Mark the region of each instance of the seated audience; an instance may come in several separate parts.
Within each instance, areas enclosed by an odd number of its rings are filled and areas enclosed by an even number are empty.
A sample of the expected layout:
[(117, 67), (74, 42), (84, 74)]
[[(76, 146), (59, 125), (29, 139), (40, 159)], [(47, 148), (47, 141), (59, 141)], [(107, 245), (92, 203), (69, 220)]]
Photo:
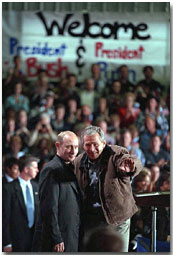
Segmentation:
[(51, 121), (51, 125), (54, 131), (59, 132), (64, 131), (70, 129), (71, 125), (65, 120), (66, 109), (64, 104), (58, 103), (60, 104), (56, 105), (55, 110), (55, 116)]
[(27, 113), (28, 113), (30, 109), (29, 104), (29, 99), (28, 97), (23, 95), (22, 92), (22, 85), (21, 81), (16, 81), (15, 85), (14, 86), (14, 93), (6, 98), (5, 103), (5, 109), (10, 108), (8, 107), (12, 107), (17, 113), (20, 109), (25, 109)]
[(170, 157), (170, 154), (166, 151), (164, 151), (161, 147), (161, 138), (157, 135), (153, 135), (151, 138), (150, 145), (148, 150), (144, 152), (146, 160), (146, 164), (148, 165), (153, 163), (157, 163), (159, 166), (160, 167), (165, 163), (169, 161)]
[(117, 145), (121, 144), (120, 143), (120, 118), (118, 114), (113, 114), (111, 115), (110, 116), (110, 122), (108, 127), (108, 131), (111, 137), (112, 136), (115, 140)]
[(150, 168), (151, 176), (151, 182), (149, 188), (149, 192), (153, 192), (156, 191), (156, 184), (160, 176), (160, 168), (157, 164), (153, 163), (153, 164), (148, 165), (149, 170)]
[(81, 111), (78, 119), (80, 123), (85, 123), (86, 125), (90, 125), (92, 123), (93, 119), (93, 113), (89, 105), (82, 105), (81, 107)]
[(145, 130), (142, 132), (140, 132), (140, 137), (139, 141), (140, 147), (143, 151), (145, 155), (145, 152), (149, 149), (150, 145), (150, 141), (152, 136), (156, 134), (157, 135), (161, 135), (160, 131), (156, 128), (156, 121), (152, 119), (152, 117), (148, 115), (146, 115), (145, 120)]
[(120, 107), (119, 106), (118, 112), (117, 112), (120, 117), (120, 126), (121, 128), (128, 127), (130, 125), (135, 123), (136, 119), (140, 112), (140, 109), (135, 107), (134, 105), (135, 101), (135, 97), (133, 93), (129, 92), (125, 94), (125, 99), (124, 106)]
[(125, 129), (123, 131), (122, 129), (120, 141), (121, 141), (121, 146), (125, 147), (129, 152), (132, 155), (136, 155), (141, 161), (144, 167), (145, 165), (145, 157), (142, 151), (139, 147), (133, 145), (132, 142), (132, 135), (130, 131), (131, 130)]
[(99, 117), (96, 121), (96, 126), (100, 127), (103, 131), (104, 133), (105, 139), (107, 143), (107, 144), (114, 145), (115, 145), (115, 140), (112, 136), (111, 137), (107, 131), (108, 129), (107, 122), (104, 120), (100, 118)]
[(136, 177), (135, 176), (132, 182), (133, 193), (145, 193), (150, 191), (148, 190), (150, 185), (151, 179), (151, 173), (149, 169), (145, 167)]
[(66, 116), (65, 118), (67, 122), (71, 127), (72, 129), (73, 127), (77, 121), (78, 117), (80, 113), (80, 111), (81, 110), (77, 109), (77, 102), (75, 98), (71, 97), (71, 99), (70, 97), (67, 103)]
[(22, 150), (23, 144), (23, 142), (20, 136), (15, 134), (15, 135), (12, 136), (10, 140), (10, 144), (8, 152), (4, 155), (5, 158), (12, 157), (14, 157), (18, 159), (24, 155), (26, 153), (24, 152), (26, 151)]
[(40, 139), (42, 139), (44, 137), (49, 139), (53, 142), (57, 141), (56, 140), (57, 135), (55, 131), (52, 129), (50, 121), (50, 117), (46, 113), (42, 113), (44, 114), (41, 114), (40, 118), (37, 123), (34, 130), (31, 132), (30, 139), (29, 144), (28, 142), (29, 147), (36, 146), (37, 146), (38, 143)]
[(122, 92), (121, 94), (121, 82), (118, 80), (114, 80), (112, 83), (111, 87), (110, 88), (107, 92), (106, 95), (108, 103), (109, 113), (109, 114), (113, 114), (117, 113), (118, 110), (123, 103), (123, 99), (124, 97)]
[(6, 122), (2, 130), (3, 134), (2, 139), (2, 150), (3, 154), (7, 153), (10, 147), (10, 142), (12, 137), (15, 135), (16, 131), (16, 122), (14, 118), (8, 118), (10, 119), (6, 119)]
[(143, 68), (143, 72), (145, 77), (145, 79), (141, 80), (138, 82), (138, 86), (140, 85), (143, 91), (148, 95), (148, 94), (152, 94), (157, 97), (158, 97), (162, 96), (163, 88), (163, 86), (157, 81), (153, 79), (154, 70), (155, 69), (151, 66), (148, 65)]
[(136, 122), (137, 126), (140, 126), (140, 130), (141, 132), (145, 130), (145, 119), (146, 115), (149, 115), (152, 119), (156, 121), (156, 126), (157, 128), (160, 132), (160, 134), (164, 140), (167, 134), (169, 128), (169, 124), (166, 118), (163, 113), (163, 110), (159, 102), (159, 99), (156, 97), (152, 95), (149, 95), (146, 100), (147, 102), (145, 110), (139, 115), (138, 116)]
[(105, 83), (101, 78), (100, 72), (101, 73), (100, 67), (99, 65), (95, 63), (96, 64), (92, 64), (91, 69), (91, 77), (94, 81), (94, 86), (95, 92), (96, 90), (101, 97), (105, 89)]
[(23, 148), (21, 149), (24, 149), (27, 153), (28, 151), (28, 147), (30, 136), (30, 128), (28, 122), (28, 116), (27, 112), (23, 109), (21, 109), (18, 113), (17, 119), (16, 130), (16, 134), (20, 136), (22, 138), (23, 144)]
[(109, 112), (107, 106), (107, 101), (105, 97), (100, 97), (98, 102), (98, 106), (97, 110), (94, 114), (94, 119), (101, 118), (108, 122), (110, 121)]
[(123, 64), (123, 65), (120, 66), (118, 70), (119, 75), (119, 79), (121, 83), (121, 92), (124, 93), (129, 92), (133, 92), (135, 88), (135, 85), (131, 82), (130, 82), (128, 78), (129, 72), (128, 66)]
[(79, 92), (80, 99), (81, 105), (88, 105), (91, 109), (92, 112), (95, 113), (97, 109), (98, 105), (98, 99), (99, 97), (97, 93), (94, 89), (95, 83), (94, 85), (94, 80), (91, 78), (89, 78), (85, 80), (84, 89)]

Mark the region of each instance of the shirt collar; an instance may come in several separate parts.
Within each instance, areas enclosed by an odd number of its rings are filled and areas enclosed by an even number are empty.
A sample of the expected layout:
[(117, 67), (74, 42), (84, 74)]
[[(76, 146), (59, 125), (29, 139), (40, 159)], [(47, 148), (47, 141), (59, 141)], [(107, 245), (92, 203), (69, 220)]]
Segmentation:
[(5, 176), (8, 182), (11, 182), (15, 179), (11, 177), (6, 173), (5, 174), (5, 175)]
[(18, 179), (20, 183), (22, 186), (27, 186), (25, 185), (31, 186), (30, 180), (26, 181), (22, 178), (19, 176)]

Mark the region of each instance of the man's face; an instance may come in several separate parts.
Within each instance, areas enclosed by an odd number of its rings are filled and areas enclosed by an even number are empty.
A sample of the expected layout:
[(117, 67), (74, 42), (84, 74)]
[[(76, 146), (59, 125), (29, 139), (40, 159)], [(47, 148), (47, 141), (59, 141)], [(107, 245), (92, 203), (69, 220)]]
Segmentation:
[(119, 81), (115, 81), (112, 85), (112, 88), (115, 93), (119, 93), (121, 89), (121, 83)]
[(33, 161), (29, 167), (26, 168), (28, 168), (28, 172), (27, 173), (29, 178), (34, 179), (38, 173), (39, 171), (38, 167), (38, 163), (35, 161)]
[(156, 136), (152, 138), (151, 143), (151, 147), (154, 149), (159, 151), (160, 150), (161, 142), (160, 138)]
[(15, 179), (19, 176), (19, 166), (16, 164), (14, 164), (11, 168), (7, 167), (6, 171), (9, 176)]
[(84, 149), (90, 160), (94, 160), (93, 161), (97, 159), (101, 154), (106, 144), (106, 143), (105, 139), (103, 142), (101, 141), (98, 133), (93, 134), (95, 135), (89, 135), (91, 136), (85, 135), (84, 138), (84, 146), (83, 144)]
[(78, 138), (74, 135), (65, 135), (64, 139), (62, 143), (56, 142), (57, 154), (63, 159), (67, 162), (73, 162), (78, 152), (79, 143)]
[(127, 147), (131, 144), (132, 138), (131, 134), (129, 133), (131, 132), (125, 132), (122, 136), (122, 146)]
[(76, 84), (76, 77), (74, 76), (70, 76), (69, 79), (69, 87), (74, 88)]

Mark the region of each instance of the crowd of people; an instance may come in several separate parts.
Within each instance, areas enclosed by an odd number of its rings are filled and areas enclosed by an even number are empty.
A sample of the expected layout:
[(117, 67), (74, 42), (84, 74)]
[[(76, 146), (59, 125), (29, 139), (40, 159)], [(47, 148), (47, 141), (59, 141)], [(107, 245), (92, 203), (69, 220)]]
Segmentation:
[[(46, 167), (53, 158), (57, 151), (61, 157), (62, 152), (58, 144), (57, 135), (67, 131), (73, 132), (79, 140), (79, 147), (76, 154), (86, 152), (89, 159), (85, 164), (91, 171), (90, 182), (94, 183), (99, 178), (97, 174), (98, 168), (91, 164), (92, 156), (88, 151), (87, 144), (81, 137), (82, 132), (91, 126), (96, 126), (104, 132), (104, 140), (100, 135), (102, 150), (106, 151), (103, 139), (108, 147), (117, 145), (122, 149), (122, 154), (127, 153), (141, 162), (142, 168), (137, 175), (130, 175), (130, 184), (133, 193), (141, 193), (170, 190), (170, 170), (169, 166), (170, 156), (170, 86), (166, 87), (153, 79), (154, 71), (153, 67), (148, 65), (143, 68), (144, 79), (134, 84), (128, 80), (128, 65), (121, 65), (118, 70), (117, 79), (107, 82), (101, 78), (101, 72), (98, 64), (92, 64), (90, 76), (82, 82), (78, 82), (77, 74), (69, 73), (67, 77), (55, 82), (50, 81), (45, 70), (40, 68), (36, 81), (29, 81), (26, 76), (21, 70), (22, 64), (20, 56), (14, 56), (14, 67), (9, 69), (7, 76), (3, 81), (2, 98), (3, 105), (2, 112), (2, 126), (3, 130), (2, 147), (3, 183), (8, 183), (18, 178), (28, 180), (34, 177), (36, 182), (42, 182)], [(133, 214), (127, 216), (132, 218), (130, 233), (130, 240), (134, 239), (137, 234), (141, 234), (145, 236), (151, 236), (150, 208), (147, 212), (143, 209), (139, 208), (138, 214), (133, 207)], [(89, 210), (91, 203), (100, 205), (95, 207), (100, 208), (101, 203), (97, 196), (93, 197), (96, 186), (92, 184), (85, 194)], [(159, 240), (166, 241), (169, 235), (169, 208), (163, 208), (160, 214), (165, 220), (165, 235), (158, 235)], [(45, 199), (45, 190), (40, 189), (40, 200), (43, 207), (40, 213), (46, 212), (47, 203), (44, 207)], [(48, 243), (54, 247), (54, 251), (64, 251), (63, 237), (59, 237), (60, 245)], [(9, 185), (5, 185), (3, 191), (5, 204), (10, 196)], [(36, 174), (28, 174), (26, 167), (34, 161)], [(78, 164), (75, 168), (77, 178), (80, 186), (86, 185), (78, 174)], [(11, 251), (11, 239), (4, 241), (6, 247), (4, 251)], [(61, 187), (65, 200), (66, 189), (73, 194), (69, 187)], [(107, 215), (107, 223), (117, 221), (111, 216)], [(44, 238), (49, 239), (49, 229), (45, 229)], [(68, 177), (75, 183), (77, 189), (76, 176)], [(48, 251), (47, 244), (44, 240), (43, 251)], [(74, 239), (69, 249), (77, 250), (74, 246)], [(104, 219), (103, 213), (99, 209), (99, 217)], [(98, 218), (97, 213), (93, 218), (96, 225)], [(42, 187), (50, 185), (49, 180)], [(53, 192), (60, 192), (57, 186)], [(40, 230), (38, 225), (36, 240)], [(96, 135), (92, 132), (85, 135), (92, 135)], [(34, 235), (32, 230), (28, 235)], [(79, 210), (77, 203), (75, 210)], [(86, 219), (87, 225), (91, 221)], [(50, 202), (49, 195), (46, 201)], [(57, 178), (62, 178), (61, 173), (60, 174)], [(17, 248), (12, 251), (18, 251), (18, 243)], [(66, 207), (68, 212), (71, 207)], [(107, 154), (111, 153), (107, 148)], [(104, 214), (108, 214), (106, 208)], [(39, 218), (44, 218), (42, 214)]]

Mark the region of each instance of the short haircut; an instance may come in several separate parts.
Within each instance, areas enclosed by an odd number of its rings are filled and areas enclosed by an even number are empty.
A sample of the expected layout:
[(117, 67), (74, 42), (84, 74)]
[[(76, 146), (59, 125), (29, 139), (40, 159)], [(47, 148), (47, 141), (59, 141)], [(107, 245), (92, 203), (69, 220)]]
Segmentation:
[(45, 112), (43, 112), (40, 116), (40, 120), (44, 118), (49, 122), (50, 122), (50, 116)]
[(64, 139), (65, 136), (67, 135), (71, 135), (76, 136), (77, 139), (77, 137), (75, 133), (71, 131), (62, 131), (64, 132), (60, 132), (57, 136), (57, 142), (62, 143)]
[(122, 252), (122, 251), (124, 244), (122, 238), (119, 233), (114, 230), (111, 226), (101, 226), (93, 229), (89, 232), (87, 234), (85, 237), (84, 242), (84, 252)]
[(163, 182), (170, 182), (170, 172), (166, 170), (162, 170), (160, 173), (160, 176), (156, 184), (156, 187), (157, 191), (160, 191), (160, 187), (165, 183)]
[(118, 72), (121, 72), (122, 68), (125, 68), (123, 67), (128, 68), (128, 66), (124, 64), (122, 65), (118, 68)]
[(19, 158), (19, 170), (21, 173), (24, 169), (24, 167), (30, 167), (33, 162), (37, 162), (38, 164), (39, 160), (38, 158), (33, 156), (29, 154), (28, 154), (26, 155), (25, 155)]
[(77, 75), (73, 73), (69, 73), (67, 78), (70, 79), (68, 78), (73, 77), (78, 78), (75, 76)]
[(144, 74), (147, 70), (148, 69), (150, 69), (153, 73), (154, 71), (154, 70), (152, 66), (148, 65), (144, 67), (143, 70)]
[(55, 110), (56, 111), (58, 109), (63, 109), (61, 108), (66, 109), (64, 104), (60, 103), (56, 105)]
[(21, 58), (20, 55), (15, 55), (13, 58), (13, 62), (15, 62), (17, 58)]
[(10, 142), (10, 144), (15, 143), (13, 144), (20, 143), (22, 146), (22, 140), (20, 136), (15, 134), (15, 135), (12, 136)]
[(7, 169), (7, 167), (11, 169), (14, 165), (19, 165), (19, 160), (17, 158), (11, 157), (9, 158), (7, 158), (5, 162), (5, 166)]
[(95, 126), (89, 125), (91, 126), (86, 127), (83, 131), (81, 135), (82, 144), (84, 141), (84, 137), (85, 135), (89, 136), (93, 135), (97, 133), (99, 134), (100, 141), (103, 142), (105, 139), (104, 133), (102, 129), (100, 127), (96, 126)]

